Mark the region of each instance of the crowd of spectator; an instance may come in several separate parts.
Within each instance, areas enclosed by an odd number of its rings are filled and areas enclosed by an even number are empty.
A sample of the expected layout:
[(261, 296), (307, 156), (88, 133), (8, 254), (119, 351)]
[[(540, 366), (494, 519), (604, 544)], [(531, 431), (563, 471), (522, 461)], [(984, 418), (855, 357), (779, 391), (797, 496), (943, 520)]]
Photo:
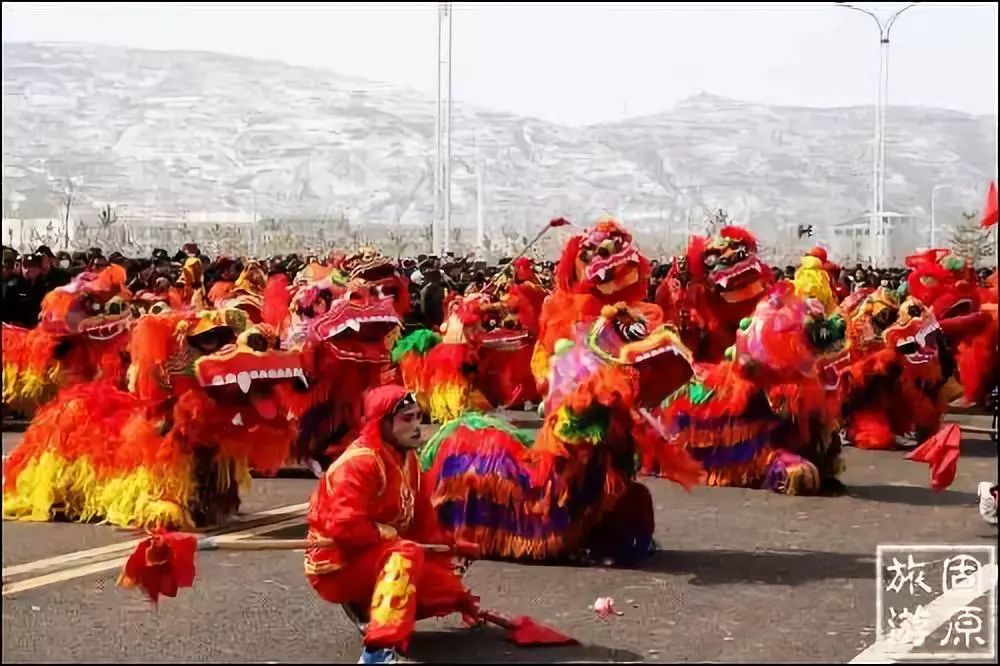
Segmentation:
[[(165, 293), (177, 284), (183, 263), (190, 257), (198, 257), (204, 265), (204, 288), (210, 298), (212, 285), (219, 281), (235, 281), (244, 267), (242, 259), (225, 257), (213, 259), (203, 254), (195, 244), (188, 244), (171, 256), (165, 249), (155, 249), (148, 258), (130, 258), (117, 251), (106, 256), (101, 248), (91, 248), (85, 252), (53, 252), (48, 246), (40, 246), (34, 252), (21, 254), (9, 247), (3, 247), (2, 316), (4, 322), (30, 327), (37, 323), (42, 299), (48, 291), (66, 284), (75, 276), (85, 271), (97, 271), (113, 263), (125, 268), (128, 288), (134, 292), (145, 290)], [(436, 326), (443, 322), (445, 301), (449, 292), (465, 293), (481, 289), (510, 259), (504, 258), (493, 264), (470, 257), (420, 255), (399, 260), (400, 271), (409, 278), (413, 308), (407, 323), (413, 326)], [(866, 287), (884, 287), (895, 290), (905, 283), (908, 269), (900, 267), (878, 268), (857, 263), (853, 268), (845, 267), (839, 270), (838, 281), (845, 294)], [(310, 263), (330, 264), (339, 255), (332, 253), (327, 257), (293, 254), (268, 258), (264, 263), (269, 274), (285, 273), (291, 278)], [(652, 276), (649, 298), (651, 302), (657, 288), (672, 266), (671, 260), (652, 260)], [(555, 261), (535, 261), (535, 271), (544, 287), (551, 288)], [(795, 266), (772, 266), (777, 279), (794, 276)], [(984, 280), (990, 271), (984, 268), (979, 275)]]

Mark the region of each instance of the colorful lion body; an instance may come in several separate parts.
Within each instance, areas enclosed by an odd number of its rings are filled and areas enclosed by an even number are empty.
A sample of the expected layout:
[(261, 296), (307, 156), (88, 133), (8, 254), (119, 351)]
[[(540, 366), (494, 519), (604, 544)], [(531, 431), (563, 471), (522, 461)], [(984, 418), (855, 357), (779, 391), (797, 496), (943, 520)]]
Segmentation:
[(956, 355), (959, 376), (966, 401), (981, 408), (987, 407), (989, 398), (1000, 382), (1000, 356), (998, 334), (1000, 327), (997, 305), (997, 274), (995, 270), (988, 280), (986, 285), (980, 289), (980, 311), (984, 316), (984, 321), (969, 335), (964, 336), (958, 344)]
[(998, 346), (995, 272), (992, 286), (978, 287), (975, 273), (970, 263), (946, 250), (931, 250), (907, 258), (907, 264), (912, 270), (908, 278), (909, 293), (930, 306), (931, 311), (938, 320), (951, 348), (955, 350), (957, 375), (965, 399), (968, 403), (984, 408), (998, 380)]
[(497, 419), (470, 412), (443, 426), (421, 454), (432, 499), (442, 526), (455, 537), (481, 543), (486, 558), (546, 560), (580, 556), (585, 550), (620, 559), (634, 559), (650, 553), (654, 513), (648, 491), (635, 481), (634, 457), (643, 447), (667, 449), (660, 453), (642, 453), (663, 460), (672, 478), (687, 486), (697, 481), (702, 471), (688, 456), (652, 434), (635, 409), (655, 401), (690, 377), (689, 358), (674, 330), (646, 320), (639, 309), (606, 307), (592, 322), (578, 324), (574, 336), (554, 349), (545, 421), (535, 440)]
[(125, 356), (132, 320), (131, 295), (124, 285), (120, 267), (112, 265), (98, 273), (83, 273), (68, 285), (50, 291), (42, 301), (39, 325), (31, 330), (3, 324), (3, 406), (30, 416), (39, 407), (54, 398), (59, 389), (101, 378), (116, 386), (124, 380), (127, 364)]
[(947, 402), (946, 384), (953, 371), (953, 361), (945, 345), (941, 328), (930, 309), (912, 295), (901, 302), (893, 292), (880, 287), (841, 303), (841, 312), (847, 321), (849, 364), (841, 373), (840, 394), (846, 421), (847, 443), (866, 449), (895, 449), (897, 437), (914, 432), (920, 441), (938, 430)]
[(133, 363), (129, 370), (129, 392), (104, 379), (67, 388), (40, 411), (27, 430), (23, 441), (4, 464), (4, 519), (46, 521), (58, 516), (78, 521), (102, 520), (119, 526), (188, 528), (225, 522), (239, 507), (240, 493), (250, 483), (249, 468), (274, 472), (287, 457), (293, 436), (293, 426), (286, 418), (287, 407), (281, 403), (277, 387), (303, 376), (297, 354), (277, 350), (277, 338), (272, 329), (250, 326), (243, 310), (145, 315), (135, 325), (130, 348)]
[[(702, 365), (702, 374), (666, 401), (660, 414), (666, 433), (705, 467), (707, 485), (764, 488), (788, 494), (810, 494), (833, 484), (842, 467), (836, 433), (841, 419), (837, 394), (830, 390), (830, 364), (843, 353), (844, 327), (840, 317), (828, 318), (820, 301), (801, 299), (790, 282), (780, 282), (758, 303), (752, 318), (743, 321), (728, 360), (716, 365)], [(656, 473), (652, 461), (643, 461), (643, 471)]]

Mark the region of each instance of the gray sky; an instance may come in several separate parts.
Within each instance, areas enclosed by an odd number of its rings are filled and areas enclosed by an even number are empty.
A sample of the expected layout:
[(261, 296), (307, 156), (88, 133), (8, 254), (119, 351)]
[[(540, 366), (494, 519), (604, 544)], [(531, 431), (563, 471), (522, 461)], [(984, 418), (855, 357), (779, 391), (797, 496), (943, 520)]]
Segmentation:
[[(454, 21), (454, 97), (459, 100), (567, 124), (599, 122), (668, 110), (679, 100), (701, 91), (763, 103), (832, 106), (873, 103), (878, 63), (877, 29), (871, 17), (826, 3), (550, 4), (456, 3)], [(318, 67), (434, 92), (437, 16), (434, 3), (316, 3), (276, 4), (232, 3), (19, 3), (3, 5), (3, 41), (91, 42), (147, 48), (208, 50)], [(997, 3), (924, 3), (904, 13), (893, 28), (890, 62), (890, 101), (894, 104), (938, 106), (978, 113), (997, 113)], [(886, 15), (906, 3), (858, 3)]]

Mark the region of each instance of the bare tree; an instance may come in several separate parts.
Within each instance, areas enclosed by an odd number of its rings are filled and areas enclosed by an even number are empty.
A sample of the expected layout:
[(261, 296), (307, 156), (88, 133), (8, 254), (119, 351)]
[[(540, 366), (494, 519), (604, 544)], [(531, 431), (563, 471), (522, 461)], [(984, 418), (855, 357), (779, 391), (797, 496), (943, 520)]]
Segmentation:
[(69, 238), (69, 221), (71, 209), (75, 198), (76, 190), (76, 184), (74, 178), (65, 178), (64, 189), (62, 200), (62, 204), (64, 209), (64, 226), (63, 230), (64, 234), (63, 241), (64, 247), (68, 249), (70, 245)]
[(950, 238), (950, 244), (952, 251), (961, 256), (968, 258), (972, 265), (978, 266), (982, 260), (994, 256), (996, 251), (996, 240), (992, 237), (992, 233), (982, 229), (978, 221), (978, 215), (973, 212), (967, 212), (962, 214), (964, 219), (961, 224), (953, 228)]
[(703, 224), (704, 233), (708, 236), (712, 236), (716, 231), (728, 225), (732, 224), (728, 212), (720, 208), (713, 210), (707, 211), (704, 217)]
[(113, 209), (110, 204), (106, 204), (104, 208), (99, 212), (98, 219), (101, 228), (106, 229), (114, 225), (118, 222), (118, 217), (117, 210)]
[(397, 258), (401, 257), (407, 247), (409, 247), (410, 243), (406, 236), (400, 232), (395, 230), (388, 233), (387, 237), (390, 243), (390, 246), (393, 248)]

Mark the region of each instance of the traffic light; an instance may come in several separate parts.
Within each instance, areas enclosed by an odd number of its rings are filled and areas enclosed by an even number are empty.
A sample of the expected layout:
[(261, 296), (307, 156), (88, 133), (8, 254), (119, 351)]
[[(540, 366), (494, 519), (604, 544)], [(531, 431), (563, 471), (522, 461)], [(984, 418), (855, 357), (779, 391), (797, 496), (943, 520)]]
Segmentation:
[(814, 234), (814, 230), (813, 225), (798, 225), (798, 237), (800, 239), (804, 236), (812, 237)]

